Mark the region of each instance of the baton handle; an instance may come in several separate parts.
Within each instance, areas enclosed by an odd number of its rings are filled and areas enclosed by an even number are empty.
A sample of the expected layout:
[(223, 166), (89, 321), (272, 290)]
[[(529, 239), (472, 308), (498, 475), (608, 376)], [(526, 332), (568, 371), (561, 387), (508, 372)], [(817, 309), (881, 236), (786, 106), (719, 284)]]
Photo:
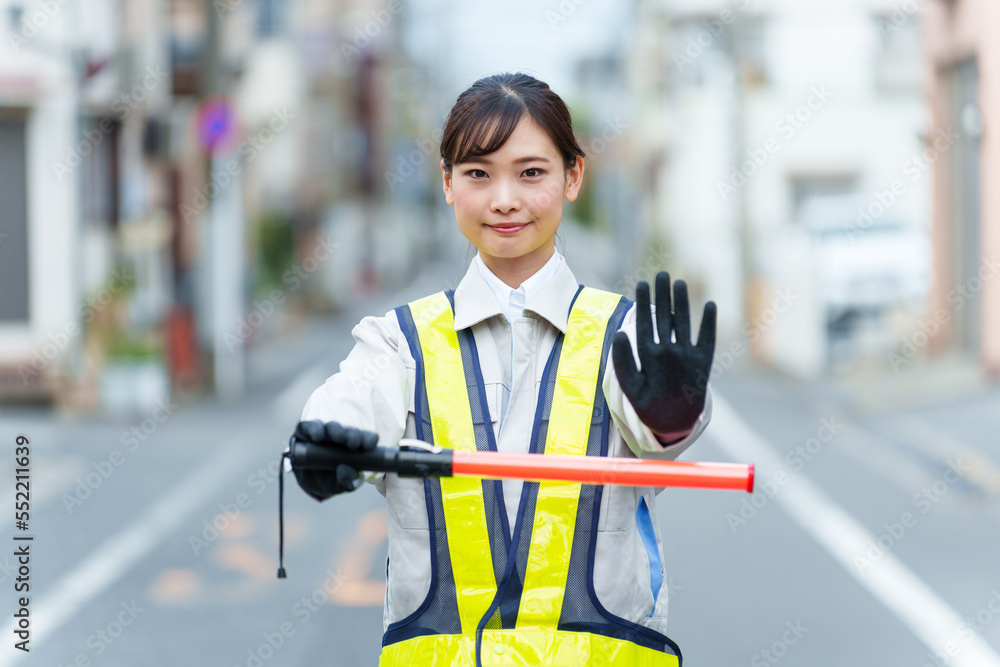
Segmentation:
[(403, 447), (376, 447), (371, 451), (352, 451), (294, 439), (290, 444), (290, 460), (293, 469), (335, 470), (340, 464), (347, 464), (359, 471), (392, 472), (402, 477), (439, 477), (452, 475), (452, 451), (439, 448), (435, 450), (419, 450)]

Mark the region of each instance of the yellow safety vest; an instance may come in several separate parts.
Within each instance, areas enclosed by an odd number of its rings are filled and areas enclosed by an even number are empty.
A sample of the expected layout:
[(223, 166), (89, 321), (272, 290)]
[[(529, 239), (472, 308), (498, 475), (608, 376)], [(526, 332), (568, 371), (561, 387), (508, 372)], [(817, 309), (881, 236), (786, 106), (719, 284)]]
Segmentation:
[[(525, 482), (513, 537), (509, 534), (500, 480), (455, 477), (424, 480), (430, 531), (432, 574), (429, 595), (413, 614), (389, 626), (384, 636), (380, 666), (591, 665), (679, 667), (682, 657), (676, 644), (657, 631), (608, 613), (598, 601), (593, 584), (593, 561), (602, 487), (565, 482)], [(630, 303), (619, 295), (581, 286), (571, 308), (566, 333), (558, 337), (544, 371), (530, 448), (532, 452), (568, 455), (607, 455), (610, 418), (600, 385), (610, 343)], [(447, 448), (497, 450), (472, 330), (454, 330), (453, 291), (438, 293), (395, 309), (417, 365), (415, 408), (418, 438)]]

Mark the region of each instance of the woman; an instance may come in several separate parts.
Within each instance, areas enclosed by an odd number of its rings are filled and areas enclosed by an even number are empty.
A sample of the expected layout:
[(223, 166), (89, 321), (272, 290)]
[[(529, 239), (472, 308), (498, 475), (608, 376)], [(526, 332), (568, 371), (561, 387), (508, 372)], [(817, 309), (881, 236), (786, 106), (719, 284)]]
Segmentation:
[[(694, 441), (708, 422), (711, 404), (706, 386), (714, 349), (715, 304), (706, 305), (697, 345), (691, 345), (686, 287), (679, 280), (674, 289), (675, 313), (671, 312), (669, 276), (657, 275), (655, 328), (648, 283), (636, 286), (636, 307), (622, 296), (580, 286), (554, 245), (564, 200), (574, 201), (581, 186), (585, 163), (566, 105), (546, 84), (522, 73), (481, 78), (459, 97), (448, 117), (441, 143), (443, 189), (461, 231), (479, 251), (458, 287), (399, 307), (381, 317), (367, 317), (352, 331), (357, 344), (335, 374), (308, 399), (295, 437), (335, 447), (368, 448), (413, 436), (448, 448), (606, 456), (640, 456), (651, 452), (672, 459)], [(449, 478), (421, 480), (386, 474), (369, 477), (386, 497), (389, 551), (381, 665), (560, 664), (679, 665), (681, 652), (665, 634), (667, 594), (662, 567), (662, 548), (652, 488)], [(359, 472), (343, 464), (336, 472), (295, 471), (300, 486), (319, 500), (361, 486)], [(673, 332), (660, 343), (654, 331)], [(610, 355), (616, 372), (605, 372)]]

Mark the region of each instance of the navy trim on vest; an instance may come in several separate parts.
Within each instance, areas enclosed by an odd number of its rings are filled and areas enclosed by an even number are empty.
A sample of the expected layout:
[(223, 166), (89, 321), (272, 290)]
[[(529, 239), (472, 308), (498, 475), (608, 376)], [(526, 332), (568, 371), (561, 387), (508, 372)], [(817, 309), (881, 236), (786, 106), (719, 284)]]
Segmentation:
[[(558, 630), (582, 632), (611, 637), (677, 656), (680, 666), (683, 657), (677, 644), (661, 633), (608, 612), (598, 600), (593, 583), (597, 532), (604, 486), (582, 484), (577, 529), (583, 528), (590, 535), (580, 535), (581, 543), (574, 540), (567, 594), (574, 588), (579, 592), (580, 578), (586, 579), (586, 597), (593, 606), (588, 615), (586, 604), (574, 608), (587, 619), (595, 611), (606, 620), (587, 621), (560, 619)], [(525, 481), (522, 490), (519, 509), (512, 536), (506, 543), (508, 547), (503, 577), (491, 606), (478, 624), (476, 639), (476, 663), (481, 666), (482, 633), (499, 611), (499, 620), (504, 629), (515, 629), (530, 538), (530, 527), (525, 535), (525, 516), (533, 516), (539, 483)], [(404, 628), (426, 612), (442, 583), (439, 579), (438, 546), (434, 521), (435, 511), (441, 512), (440, 485), (425, 479), (425, 492), (430, 529), (432, 557), (431, 585), (428, 596), (417, 610), (405, 619), (391, 625), (383, 639), (383, 646), (422, 635), (452, 633), (417, 624), (412, 628)], [(599, 437), (588, 444), (587, 455), (608, 455), (611, 418), (603, 392), (603, 378), (613, 336), (619, 329), (632, 302), (623, 296), (608, 322), (602, 352), (591, 427), (599, 429)], [(550, 387), (556, 376), (564, 334), (558, 335), (543, 372), (543, 382), (538, 397), (529, 451), (543, 454), (551, 403)], [(395, 310), (417, 365), (417, 389), (414, 394), (418, 437), (431, 443), (432, 434), (425, 432), (424, 425), (429, 423), (422, 355), (408, 305)], [(459, 346), (468, 345), (474, 367), (466, 370), (467, 383), (474, 381), (480, 390), (480, 407), (485, 415), (489, 415), (478, 354), (471, 331), (462, 330), (466, 335), (459, 335)], [(496, 440), (491, 428), (486, 428), (490, 449), (496, 452)], [(509, 536), (505, 508), (501, 505), (505, 537)], [(495, 480), (499, 502), (503, 502), (501, 481)], [(581, 284), (573, 298), (569, 311), (584, 288)], [(449, 558), (443, 526), (441, 532), (445, 542), (443, 558)], [(528, 542), (523, 554), (519, 553), (519, 547), (526, 537)], [(453, 289), (446, 293), (454, 311)], [(494, 564), (500, 555), (505, 552), (495, 552)], [(586, 547), (586, 554), (577, 552)]]
[[(382, 645), (385, 646), (416, 637), (425, 635), (454, 633), (454, 628), (428, 627), (423, 617), (433, 603), (454, 607), (448, 615), (453, 623), (460, 623), (455, 592), (455, 586), (450, 567), (441, 568), (440, 557), (448, 558), (447, 536), (443, 523), (439, 531), (434, 517), (443, 513), (439, 479), (424, 479), (424, 486), (430, 548), (431, 578), (427, 595), (421, 604), (413, 613), (388, 626), (383, 636)], [(406, 339), (416, 366), (414, 396), (415, 430), (418, 438), (433, 445), (433, 436), (426, 393), (423, 356), (411, 311), (408, 304), (395, 309), (402, 333)], [(451, 596), (439, 595), (439, 588), (444, 584), (451, 592)], [(447, 577), (450, 581), (450, 586), (441, 580), (441, 569), (447, 569)]]
[[(522, 490), (505, 573), (494, 600), (477, 627), (476, 647), (477, 665), (480, 664), (482, 633), (499, 608), (502, 629), (515, 629), (526, 568), (527, 551), (530, 546), (530, 527), (525, 535), (525, 517), (530, 514), (533, 518), (539, 483), (526, 481), (522, 484)], [(561, 332), (557, 337), (543, 370), (541, 387), (536, 402), (536, 408), (529, 448), (530, 453), (541, 453), (544, 443), (548, 412), (546, 404), (547, 388), (551, 385), (553, 368), (558, 365), (563, 339)], [(523, 550), (523, 557), (518, 557)]]
[[(468, 394), (472, 409), (477, 451), (497, 451), (491, 416), (485, 394), (485, 385), (478, 364), (477, 351), (471, 331), (465, 330), (457, 332), (462, 355)], [(501, 582), (506, 566), (506, 555), (510, 547), (510, 535), (501, 481), (483, 478), (480, 482), (483, 498), (487, 531), (493, 563), (495, 581)]]
[[(500, 583), (506, 566), (506, 555), (510, 547), (510, 533), (501, 480), (484, 479), (481, 481), (488, 524), (488, 535), (493, 556), (495, 580)], [(478, 413), (482, 418), (482, 429), (485, 433), (487, 450), (497, 452), (496, 437), (492, 427), (492, 418), (486, 398), (485, 385), (479, 359), (478, 350), (471, 328), (456, 330), (467, 386), (478, 395)], [(454, 290), (445, 291), (454, 313)], [(500, 524), (500, 530), (493, 530), (497, 518)], [(494, 510), (498, 516), (490, 522), (490, 516)], [(481, 449), (482, 442), (477, 440), (477, 449)], [(477, 406), (473, 405), (473, 415), (475, 416)], [(470, 397), (470, 403), (475, 400)]]
[[(668, 637), (652, 629), (612, 614), (601, 604), (596, 592), (594, 582), (597, 532), (604, 486), (595, 486), (595, 494), (592, 515), (593, 529), (590, 535), (587, 566), (587, 588), (590, 599), (596, 610), (606, 619), (608, 623), (590, 622), (579, 622), (564, 625), (560, 623), (560, 629), (593, 633), (622, 639), (652, 649), (665, 652), (671, 652), (678, 657), (679, 665), (682, 665), (682, 656), (678, 645)], [(603, 348), (601, 378), (603, 375), (613, 335), (619, 330), (628, 310), (632, 305), (631, 301), (623, 297), (609, 322)], [(601, 456), (608, 456), (609, 435), (612, 419), (606, 407), (601, 422)], [(599, 383), (595, 404), (595, 411), (598, 403), (605, 403), (603, 388)]]

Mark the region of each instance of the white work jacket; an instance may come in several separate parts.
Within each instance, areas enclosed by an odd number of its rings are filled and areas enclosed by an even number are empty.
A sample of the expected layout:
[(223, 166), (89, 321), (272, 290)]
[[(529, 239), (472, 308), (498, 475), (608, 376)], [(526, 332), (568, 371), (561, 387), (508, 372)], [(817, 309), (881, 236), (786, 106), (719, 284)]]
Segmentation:
[[(570, 307), (579, 285), (563, 258), (555, 274), (512, 322), (507, 321), (500, 303), (474, 263), (454, 291), (455, 330), (471, 327), (477, 348), (498, 451), (527, 453), (544, 366), (559, 333), (565, 333)], [(395, 445), (402, 438), (415, 438), (414, 405), (416, 366), (394, 310), (381, 317), (367, 316), (351, 331), (357, 343), (336, 373), (310, 395), (300, 419), (333, 421), (377, 432), (380, 445)], [(609, 612), (666, 634), (667, 580), (662, 568), (658, 578), (663, 584), (654, 600), (649, 563), (663, 563), (662, 540), (656, 515), (655, 488), (608, 485), (603, 493), (596, 548), (594, 583), (598, 598)], [(422, 480), (377, 474), (369, 478), (386, 498), (389, 567), (383, 629), (416, 611), (428, 594), (431, 576), (430, 543), (427, 512)], [(614, 425), (609, 434), (608, 456), (674, 459), (702, 433), (711, 415), (711, 392), (693, 431), (682, 441), (665, 447), (640, 420), (619, 385), (612, 363), (608, 358), (602, 385)], [(644, 497), (655, 532), (657, 554), (650, 554), (637, 525), (637, 508)], [(510, 527), (515, 525), (521, 482), (503, 482)], [(625, 315), (621, 328), (630, 338), (636, 359), (634, 304)]]

